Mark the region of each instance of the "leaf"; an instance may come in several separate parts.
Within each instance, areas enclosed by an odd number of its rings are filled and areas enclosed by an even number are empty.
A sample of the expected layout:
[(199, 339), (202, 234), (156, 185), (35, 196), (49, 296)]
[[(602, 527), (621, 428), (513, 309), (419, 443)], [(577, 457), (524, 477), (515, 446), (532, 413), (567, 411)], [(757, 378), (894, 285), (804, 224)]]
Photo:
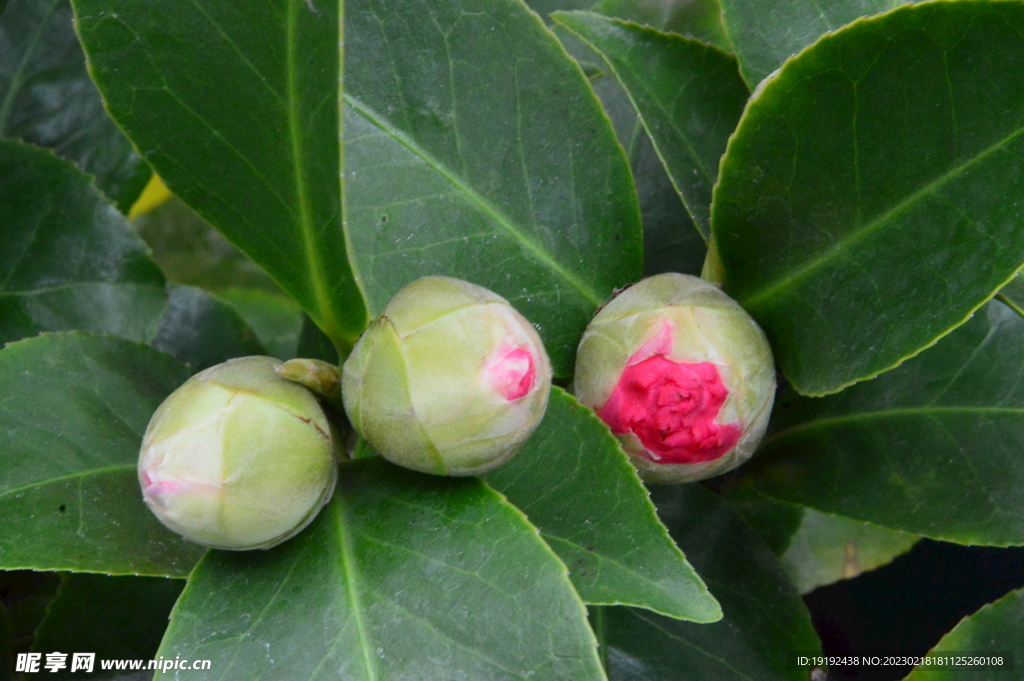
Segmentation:
[(341, 348), (350, 348), (367, 323), (366, 309), (348, 258), (341, 212), (338, 88), (341, 72), (339, 58), (339, 3), (309, 0), (238, 3), (203, 0), (184, 4), (170, 0), (141, 3), (130, 0), (74, 0), (77, 26), (95, 79), (111, 113), (169, 187), (269, 273), (300, 304)]
[(184, 577), (204, 550), (187, 542), (163, 527), (143, 504), (137, 481), (136, 464), (142, 436), (152, 414), (165, 397), (190, 375), (185, 366), (154, 349), (109, 336), (74, 333), (48, 334), (10, 344), (0, 352), (0, 517), (4, 518), (4, 531), (0, 536), (0, 567), (7, 569), (66, 570)]
[(296, 351), (302, 324), (302, 313), (298, 306), (290, 299), (284, 296), (270, 293), (260, 290), (235, 287), (217, 291), (217, 296), (230, 304), (255, 333), (269, 355), (282, 360), (292, 359), (297, 356)]
[(211, 551), (197, 567), (174, 610), (159, 655), (211, 659), (211, 672), (193, 678), (370, 679), (506, 679), (532, 677), (550, 679), (604, 679), (584, 610), (564, 574), (564, 566), (553, 556), (524, 517), (478, 480), (428, 476), (400, 469), (376, 457), (343, 464), (336, 495), (307, 530), (271, 551), (231, 552)]
[(319, 359), (335, 365), (341, 365), (337, 352), (329, 340), (312, 321), (308, 316), (303, 315), (301, 330), (299, 335), (296, 353), (298, 357)]
[(876, 18), (860, 21), (823, 38), (791, 61), (752, 98), (723, 159), (712, 212), (713, 233), (725, 271), (725, 288), (764, 327), (779, 363), (794, 387), (803, 394), (826, 395), (895, 367), (959, 325), (1008, 281), (1024, 261), (1024, 232), (1017, 203), (1024, 197), (1024, 88), (1012, 74), (1024, 60), (1024, 3), (983, 1), (927, 3), (904, 7)]
[(612, 607), (600, 608), (595, 628), (606, 646), (609, 675), (612, 680), (650, 681), (755, 680), (764, 681), (783, 679), (806, 681), (807, 671), (791, 668), (791, 651), (820, 651), (821, 647), (812, 626), (809, 613), (769, 549), (761, 543), (751, 529), (721, 501), (697, 484), (652, 488), (652, 495), (674, 538), (704, 578), (722, 606), (725, 619), (713, 624), (686, 623), (632, 608)]
[(55, 600), (51, 604), (33, 643), (32, 650), (45, 653), (59, 651), (68, 653), (67, 668), (45, 678), (58, 679), (83, 678), (81, 671), (71, 674), (73, 652), (90, 652), (96, 654), (93, 671), (87, 678), (108, 679), (123, 675), (124, 671), (103, 671), (98, 660), (139, 659), (154, 659), (170, 612), (184, 585), (184, 581), (142, 577), (111, 577), (103, 575), (73, 574), (66, 575)]
[(229, 304), (198, 288), (168, 284), (169, 299), (168, 308), (161, 322), (152, 345), (198, 371), (236, 357), (263, 355), (267, 353), (255, 334)]
[(1014, 309), (1019, 314), (1024, 315), (1024, 279), (1019, 272), (1015, 277), (1008, 282), (999, 292), (997, 295), (998, 300)]
[(702, 622), (719, 620), (722, 612), (704, 584), (669, 537), (635, 471), (605, 424), (595, 414), (558, 388), (553, 388), (545, 417), (535, 433), (508, 463), (484, 476), (484, 480), (501, 492), (537, 526), (545, 540), (569, 568), (569, 575), (580, 597), (589, 604), (625, 604), (647, 608), (668, 616)]
[(801, 594), (807, 594), (819, 586), (850, 578), (884, 565), (911, 548), (921, 537), (871, 524), (780, 502), (758, 493), (749, 478), (742, 478), (738, 486), (723, 492), (721, 498), (743, 517), (779, 558), (784, 569)]
[(735, 473), (720, 479), (724, 482), (716, 491), (720, 499), (749, 524), (776, 556), (782, 556), (790, 545), (794, 536), (798, 532), (807, 509), (766, 497), (757, 491), (752, 479), (740, 477)]
[(905, 681), (970, 681), (1002, 678), (1005, 672), (1010, 671), (1024, 659), (1024, 628), (1020, 625), (1024, 617), (1024, 588), (1010, 593), (994, 603), (986, 605), (972, 615), (964, 619), (928, 653), (933, 657), (961, 656), (969, 652), (985, 657), (1003, 657), (1002, 666), (973, 667), (963, 666), (938, 670), (924, 666), (916, 667)]
[(24, 571), (0, 571), (3, 587), (3, 603), (6, 608), (12, 649), (21, 652), (28, 650), (34, 638), (35, 632), (44, 617), (62, 582), (61, 573)]
[(642, 250), (640, 216), (627, 165), (606, 118), (583, 75), (538, 18), (519, 3), (506, 0), (415, 2), (407, 0), (357, 0), (346, 7), (345, 50), (346, 211), (354, 258), (373, 314), (378, 314), (398, 288), (421, 276), (442, 274), (465, 279), (503, 295), (539, 329), (558, 376), (571, 375), (576, 345), (591, 316), (615, 289), (640, 278)]
[(53, 149), (61, 157), (78, 164), (82, 171), (94, 176), (100, 189), (126, 214), (145, 186), (151, 174), (149, 168), (104, 110), (102, 101), (86, 70), (82, 50), (73, 29), (70, 3), (66, 0), (13, 0), (0, 17), (0, 137), (15, 137), (36, 145)]
[(162, 274), (149, 258), (146, 249), (125, 220), (80, 170), (47, 151), (12, 140), (0, 140), (0, 243), (5, 244), (0, 253), (0, 342), (13, 341), (45, 331), (77, 329), (109, 333), (140, 341), (151, 339), (166, 305)]
[(709, 234), (711, 194), (718, 172), (718, 163), (750, 93), (738, 74), (735, 60), (721, 51), (695, 41), (634, 24), (582, 12), (560, 13), (553, 15), (554, 20), (575, 34), (602, 55), (609, 67), (629, 94), (642, 122), (693, 220), (705, 237)]
[(525, 3), (544, 20), (548, 22), (548, 15), (554, 11), (563, 10), (587, 9), (593, 4), (594, 0), (525, 0)]
[(1019, 454), (1024, 444), (1019, 426), (1024, 409), (1024, 360), (1019, 350), (1024, 341), (1024, 319), (999, 302), (992, 302), (972, 319), (928, 351), (875, 380), (852, 387), (835, 396), (818, 399), (801, 398), (789, 390), (778, 397), (768, 436), (751, 465), (759, 489), (770, 496), (887, 527), (957, 543), (1004, 546), (1024, 544), (1024, 519), (1019, 512), (1024, 484), (1024, 465)]
[[(611, 120), (617, 136), (628, 157), (639, 199), (643, 228), (644, 276), (665, 272), (678, 272), (700, 275), (707, 249), (703, 239), (687, 212), (633, 107), (626, 92), (615, 78), (601, 71), (599, 77), (590, 78), (591, 85)], [(553, 30), (571, 56), (582, 66), (588, 63), (604, 62), (601, 56), (571, 33), (556, 24)]]
[(751, 89), (777, 69), (790, 57), (816, 41), (821, 36), (832, 32), (860, 17), (873, 15), (906, 4), (909, 0), (832, 0), (822, 3), (812, 0), (775, 0), (769, 4), (753, 0), (720, 0), (722, 8), (722, 23), (739, 60), (742, 73)]
[(152, 250), (152, 257), (170, 281), (219, 292), (226, 288), (236, 286), (256, 289), (284, 296), (280, 287), (260, 268), (227, 240), (199, 215), (179, 199), (173, 198), (132, 220), (133, 225)]
[(695, 39), (730, 53), (734, 50), (722, 24), (720, 0), (601, 0), (593, 8), (581, 7), (606, 16), (630, 21), (651, 27), (661, 31), (674, 33)]
[(786, 551), (779, 557), (782, 566), (801, 594), (806, 594), (821, 586), (852, 578), (886, 564), (907, 551), (919, 540), (918, 536), (877, 526), (869, 523), (821, 513), (811, 509), (805, 509), (800, 527), (793, 537)]

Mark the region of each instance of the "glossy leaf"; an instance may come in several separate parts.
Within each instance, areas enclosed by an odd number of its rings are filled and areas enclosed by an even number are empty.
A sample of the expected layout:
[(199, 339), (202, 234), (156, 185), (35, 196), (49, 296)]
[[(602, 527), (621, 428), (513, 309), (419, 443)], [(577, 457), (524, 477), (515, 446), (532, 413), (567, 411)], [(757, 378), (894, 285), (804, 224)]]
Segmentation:
[(747, 478), (740, 487), (723, 494), (722, 498), (747, 521), (778, 557), (785, 571), (802, 595), (820, 586), (850, 578), (884, 565), (911, 548), (921, 537), (871, 524), (780, 502), (762, 495), (755, 491)]
[(576, 10), (587, 9), (592, 5), (594, 0), (525, 0), (526, 4), (547, 22), (550, 13), (560, 10)]
[(149, 168), (104, 110), (102, 101), (85, 68), (85, 59), (72, 25), (72, 12), (69, 0), (13, 0), (0, 16), (0, 137), (15, 137), (36, 145), (53, 149), (58, 155), (77, 164), (84, 172), (94, 176), (99, 188), (126, 214), (143, 189), (151, 174)]
[(907, 551), (919, 540), (918, 536), (877, 526), (869, 523), (821, 513), (811, 509), (805, 509), (800, 528), (793, 537), (788, 548), (779, 558), (784, 569), (801, 594), (806, 594), (820, 586), (851, 578), (886, 564)]
[(673, 620), (640, 610), (617, 607), (601, 608), (594, 626), (605, 645), (610, 679), (614, 680), (646, 681), (807, 680), (807, 670), (791, 669), (790, 651), (820, 651), (820, 643), (811, 625), (809, 613), (773, 555), (746, 524), (721, 501), (697, 484), (652, 488), (661, 517), (721, 603), (725, 616), (721, 622), (701, 625)]
[(149, 258), (146, 249), (126, 221), (80, 170), (49, 152), (14, 140), (0, 140), (0, 275), (0, 342), (13, 341), (45, 331), (77, 329), (109, 333), (144, 342), (151, 339), (166, 305), (162, 274)]
[(733, 48), (725, 31), (722, 21), (720, 0), (601, 0), (590, 10), (606, 16), (627, 20), (663, 31), (694, 38), (706, 44), (713, 45), (726, 52), (732, 52)]
[(719, 0), (722, 7), (722, 23), (739, 60), (744, 78), (752, 88), (781, 66), (786, 59), (813, 43), (821, 36), (834, 31), (860, 17), (873, 15), (906, 4), (908, 0), (828, 0), (821, 2), (814, 0), (774, 0), (770, 4), (756, 0)]
[(709, 234), (711, 194), (718, 172), (719, 161), (742, 112), (749, 93), (738, 73), (735, 60), (718, 50), (695, 41), (634, 24), (606, 18), (592, 13), (575, 12), (553, 14), (555, 21), (574, 33), (603, 56), (609, 67), (629, 94), (642, 122), (691, 216), (705, 237)]
[(593, 412), (559, 389), (554, 387), (543, 423), (512, 460), (483, 478), (530, 518), (545, 540), (569, 568), (569, 575), (582, 599), (589, 604), (634, 605), (674, 617), (702, 622), (719, 620), (722, 612), (705, 586), (668, 535), (634, 469), (607, 428)]
[(186, 201), (253, 259), (302, 305), (339, 347), (349, 348), (366, 324), (365, 306), (349, 263), (341, 215), (338, 85), (340, 79), (338, 2), (292, 0), (256, 3), (202, 1), (185, 4), (169, 0), (141, 3), (130, 0), (74, 0), (78, 29), (94, 76), (113, 116), (176, 195)]
[(1024, 260), (1021, 200), (1024, 195), (1024, 85), (1013, 75), (1024, 62), (1024, 3), (980, 1), (913, 4), (850, 26), (824, 38), (790, 62), (753, 97), (728, 148), (714, 194), (713, 233), (724, 268), (726, 289), (764, 327), (780, 365), (798, 392), (813, 395), (828, 394), (897, 366), (960, 324), (1013, 276)]
[(405, 0), (355, 0), (346, 6), (345, 51), (346, 216), (351, 234), (352, 253), (373, 314), (377, 314), (400, 287), (421, 276), (442, 274), (465, 279), (503, 295), (539, 329), (558, 375), (570, 375), (576, 346), (588, 321), (616, 288), (640, 278), (642, 250), (640, 217), (628, 167), (607, 120), (584, 77), (537, 16), (513, 0), (444, 0), (427, 4)]
[(602, 63), (604, 70), (597, 69), (597, 73), (590, 78), (590, 84), (612, 122), (616, 134), (628, 157), (639, 199), (643, 228), (644, 276), (665, 272), (679, 272), (697, 275), (701, 272), (707, 249), (703, 239), (690, 217), (638, 117), (628, 95), (614, 76), (608, 73), (600, 55), (572, 34), (556, 24), (554, 28), (556, 35), (569, 53), (582, 66)]
[(2, 580), (3, 598), (7, 613), (12, 648), (17, 651), (28, 650), (34, 638), (35, 632), (45, 615), (50, 604), (55, 597), (65, 575), (52, 572), (36, 572), (27, 570), (0, 571), (0, 580)]
[(227, 240), (199, 215), (179, 199), (174, 197), (132, 220), (133, 226), (152, 251), (152, 258), (170, 281), (218, 292), (226, 288), (235, 286), (256, 289), (282, 295), (280, 287), (257, 265)]
[(302, 326), (302, 312), (293, 301), (283, 296), (265, 292), (260, 290), (233, 287), (216, 292), (217, 296), (229, 303), (255, 333), (269, 355), (284, 360), (291, 359), (297, 356), (296, 350)]
[[(124, 671), (102, 670), (99, 660), (140, 659), (154, 659), (170, 612), (184, 585), (184, 581), (146, 577), (67, 574), (37, 633), (31, 649), (45, 654), (56, 651), (68, 653), (66, 668), (55, 673), (47, 672), (45, 678), (62, 679), (112, 679), (124, 675)], [(73, 652), (92, 652), (97, 656), (92, 673), (70, 672)]]
[(986, 605), (972, 615), (964, 619), (928, 653), (934, 657), (959, 656), (966, 652), (975, 652), (980, 656), (1004, 657), (1004, 668), (972, 668), (964, 666), (938, 671), (923, 666), (915, 668), (905, 681), (975, 681), (990, 680), (994, 681), (1018, 675), (1024, 654), (1024, 590), (1017, 590), (1008, 594), (996, 602)]
[(1011, 307), (1020, 314), (1024, 315), (1024, 278), (1018, 273), (1014, 278), (1001, 289), (997, 295), (997, 299), (1001, 302)]
[(478, 480), (427, 476), (400, 469), (376, 457), (343, 464), (336, 494), (309, 528), (284, 544), (266, 552), (210, 552), (195, 570), (172, 615), (159, 655), (212, 659), (210, 673), (190, 673), (191, 678), (339, 679), (510, 679), (515, 678), (604, 679), (584, 610), (557, 560), (522, 515)]
[(169, 284), (168, 289), (169, 295), (168, 308), (161, 321), (152, 345), (198, 371), (233, 358), (254, 355), (266, 355), (267, 352), (254, 333), (230, 305), (211, 294), (198, 288)]
[(144, 506), (138, 486), (136, 464), (143, 433), (155, 408), (190, 375), (185, 366), (154, 349), (116, 338), (78, 333), (47, 334), (10, 344), (0, 352), (0, 517), (4, 518), (4, 531), (0, 535), (0, 567), (179, 576), (185, 576), (204, 550), (165, 529)]
[(735, 473), (724, 479), (722, 487), (718, 490), (719, 498), (725, 502), (753, 528), (759, 537), (772, 551), (776, 556), (782, 556), (790, 545), (794, 536), (799, 530), (806, 511), (804, 507), (783, 503), (760, 494), (751, 479), (738, 478)]
[(835, 396), (818, 399), (801, 398), (790, 391), (777, 398), (771, 429), (752, 465), (760, 489), (770, 496), (887, 527), (953, 542), (1002, 546), (1024, 544), (1024, 519), (1019, 512), (1024, 488), (1024, 465), (1019, 454), (1024, 444), (1019, 426), (1024, 408), (1024, 358), (1019, 350), (1024, 342), (1024, 319), (999, 302), (992, 302), (972, 319), (929, 350), (875, 380), (854, 386)]

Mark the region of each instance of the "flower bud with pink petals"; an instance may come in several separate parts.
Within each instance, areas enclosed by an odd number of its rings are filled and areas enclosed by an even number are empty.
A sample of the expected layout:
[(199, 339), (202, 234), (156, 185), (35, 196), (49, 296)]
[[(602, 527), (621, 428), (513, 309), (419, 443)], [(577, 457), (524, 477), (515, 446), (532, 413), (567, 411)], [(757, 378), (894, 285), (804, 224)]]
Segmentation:
[(255, 356), (230, 360), (194, 375), (161, 403), (146, 429), (138, 463), (138, 475), (145, 503), (165, 526), (189, 540), (209, 547), (236, 550), (268, 548), (290, 538), (310, 523), (332, 494), (336, 479), (336, 440), (324, 412), (311, 391), (276, 374), (281, 362), (269, 357)]
[(766, 429), (776, 386), (773, 358), (764, 334), (748, 314), (715, 285), (688, 275), (669, 273), (647, 278), (622, 292), (598, 313), (585, 331), (577, 354), (575, 393), (580, 402), (593, 408), (611, 428), (646, 482), (677, 483), (709, 478), (739, 466), (753, 454)]
[(482, 474), (505, 463), (532, 433), (545, 413), (552, 375), (550, 362), (536, 330), (504, 298), (480, 286), (449, 277), (423, 277), (400, 290), (362, 336), (343, 367), (342, 392), (346, 413), (357, 432), (382, 456), (404, 467), (432, 474), (464, 476)]

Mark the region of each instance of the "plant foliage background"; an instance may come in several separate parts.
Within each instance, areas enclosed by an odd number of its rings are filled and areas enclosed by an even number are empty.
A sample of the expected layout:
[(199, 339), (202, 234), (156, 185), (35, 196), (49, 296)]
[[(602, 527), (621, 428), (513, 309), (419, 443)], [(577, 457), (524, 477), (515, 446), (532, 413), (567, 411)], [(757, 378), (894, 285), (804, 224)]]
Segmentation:
[[(12, 651), (95, 651), (100, 658), (210, 658), (212, 670), (186, 678), (379, 679), (807, 679), (789, 657), (822, 650), (801, 593), (886, 563), (922, 538), (993, 547), (1023, 546), (1024, 293), (1014, 278), (1024, 261), (1024, 4), (1018, 0), (832, 0), (716, 0), (567, 2), (506, 0), (277, 0), (267, 1), (11, 0), (0, 4), (0, 355), (0, 569), (39, 571), (23, 594), (0, 607), (0, 679), (12, 678)], [(502, 294), (538, 327), (563, 385), (570, 385), (575, 347), (588, 319), (618, 289), (655, 272), (704, 270), (764, 326), (785, 379), (766, 441), (752, 463), (713, 483), (645, 489), (605, 425), (558, 387), (540, 430), (510, 464), (480, 479), (442, 479), (399, 470), (369, 453), (343, 463), (338, 492), (307, 531), (269, 552), (204, 551), (163, 529), (141, 502), (134, 468), (142, 433), (154, 408), (194, 371), (251, 353), (343, 360), (370, 318), (406, 283), (430, 273), (464, 278)], [(1014, 651), (1024, 661), (1024, 602), (1017, 590), (958, 624), (937, 649)], [(154, 170), (178, 198), (131, 222), (127, 217)]]

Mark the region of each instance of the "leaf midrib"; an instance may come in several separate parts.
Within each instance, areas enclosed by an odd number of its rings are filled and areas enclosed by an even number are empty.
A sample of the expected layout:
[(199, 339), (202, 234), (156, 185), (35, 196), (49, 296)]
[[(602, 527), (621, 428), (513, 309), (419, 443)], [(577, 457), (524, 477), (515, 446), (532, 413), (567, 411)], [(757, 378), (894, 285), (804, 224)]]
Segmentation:
[(765, 446), (772, 442), (795, 434), (838, 425), (905, 416), (921, 416), (933, 418), (937, 415), (974, 414), (991, 415), (1024, 416), (1024, 407), (935, 406), (927, 405), (920, 407), (906, 407), (874, 412), (858, 412), (808, 421), (784, 429), (771, 434), (764, 439), (761, 446)]
[(873, 233), (890, 225), (890, 221), (900, 213), (910, 210), (921, 200), (932, 195), (939, 189), (988, 157), (1002, 150), (1016, 139), (1024, 135), (1024, 127), (1019, 127), (1010, 133), (958, 165), (952, 167), (947, 171), (919, 188), (877, 217), (837, 241), (814, 258), (772, 283), (768, 283), (758, 291), (751, 294), (744, 295), (740, 302), (749, 310), (755, 308), (788, 289), (794, 287), (814, 273), (840, 257), (849, 249)]
[(597, 306), (606, 303), (606, 296), (602, 295), (585, 283), (574, 273), (565, 268), (545, 249), (533, 240), (496, 206), (459, 177), (415, 141), (394, 126), (351, 94), (344, 93), (343, 102), (412, 153), (419, 158), (454, 187), (483, 213), (560, 278), (579, 293), (588, 301)]

